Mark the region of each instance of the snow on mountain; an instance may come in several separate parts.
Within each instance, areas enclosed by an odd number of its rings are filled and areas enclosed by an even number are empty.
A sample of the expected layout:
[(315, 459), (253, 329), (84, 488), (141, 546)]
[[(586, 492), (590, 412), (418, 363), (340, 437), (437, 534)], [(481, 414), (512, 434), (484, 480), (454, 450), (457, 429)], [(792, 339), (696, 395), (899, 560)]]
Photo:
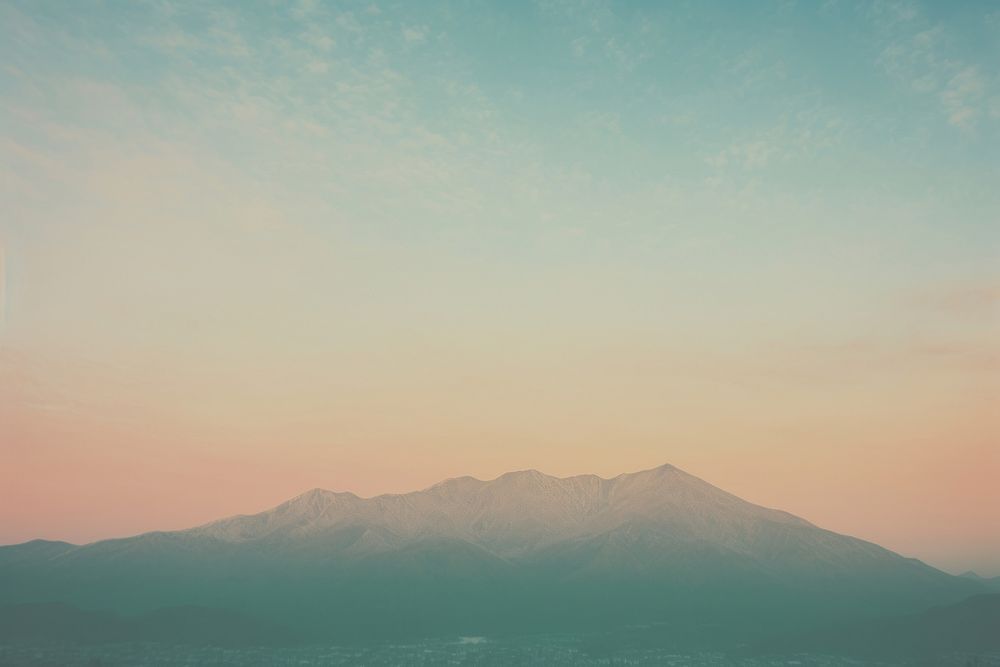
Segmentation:
[(488, 482), (468, 477), (449, 479), (417, 492), (362, 498), (350, 493), (314, 489), (260, 514), (223, 519), (185, 532), (184, 536), (210, 538), (227, 542), (314, 540), (350, 530), (358, 535), (349, 552), (359, 554), (389, 550), (420, 539), (445, 538), (469, 542), (502, 558), (522, 558), (558, 543), (585, 540), (633, 525), (646, 538), (656, 534), (664, 542), (679, 544), (702, 542), (760, 558), (789, 547), (817, 550), (828, 566), (849, 551), (851, 557), (889, 554), (877, 546), (822, 531), (804, 520), (787, 513), (754, 505), (669, 465), (606, 479), (591, 474), (559, 478), (533, 470), (510, 472)]

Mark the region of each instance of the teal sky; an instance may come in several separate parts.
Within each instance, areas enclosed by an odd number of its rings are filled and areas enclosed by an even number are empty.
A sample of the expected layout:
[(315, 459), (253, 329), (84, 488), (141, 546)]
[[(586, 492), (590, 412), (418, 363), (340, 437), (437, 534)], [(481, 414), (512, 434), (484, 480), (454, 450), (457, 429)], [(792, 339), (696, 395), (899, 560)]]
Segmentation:
[[(1000, 573), (998, 494), (986, 481), (1000, 474), (996, 450), (1000, 323), (1000, 2), (230, 2), (0, 2), (0, 402), (0, 438), (11, 455), (0, 541), (43, 536), (86, 539), (247, 511), (315, 485), (369, 492), (408, 490), (452, 474), (489, 475), (516, 468), (611, 474), (671, 462), (737, 493), (950, 568)], [(190, 506), (155, 514), (177, 484), (211, 484), (220, 470), (238, 470), (245, 481), (190, 497)], [(52, 486), (92, 498), (73, 515), (54, 505), (28, 511)], [(136, 480), (85, 493), (76, 478), (80, 468)]]
[[(39, 163), (42, 155), (56, 155), (63, 169), (87, 169), (94, 143), (125, 161), (158, 150), (198, 164), (248, 207), (245, 224), (277, 225), (289, 218), (322, 241), (399, 245), (408, 256), (440, 253), (529, 272), (563, 263), (624, 264), (652, 280), (703, 276), (720, 290), (747, 288), (740, 274), (771, 282), (814, 283), (818, 303), (831, 288), (976, 278), (995, 260), (1000, 107), (996, 62), (1000, 61), (1000, 11), (995, 3), (464, 3), (419, 4), (233, 3), (4, 3), (3, 93), (8, 177), (13, 218), (89, 194), (74, 182), (53, 202), (56, 176)], [(52, 133), (50, 124), (77, 131), (76, 137)]]

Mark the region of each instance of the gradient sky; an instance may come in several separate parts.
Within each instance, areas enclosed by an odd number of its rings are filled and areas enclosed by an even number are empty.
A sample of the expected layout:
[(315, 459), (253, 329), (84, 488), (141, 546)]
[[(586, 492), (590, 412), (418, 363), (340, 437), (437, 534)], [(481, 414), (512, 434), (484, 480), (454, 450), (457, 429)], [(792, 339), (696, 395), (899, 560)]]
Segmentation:
[(368, 494), (412, 490), (461, 473), (488, 479), (510, 469), (612, 475), (670, 462), (738, 495), (953, 570), (1000, 576), (1000, 4), (996, 2), (445, 2), (301, 3), (0, 2), (0, 543), (39, 537), (77, 541), (188, 526), (237, 512), (258, 511), (314, 486)]

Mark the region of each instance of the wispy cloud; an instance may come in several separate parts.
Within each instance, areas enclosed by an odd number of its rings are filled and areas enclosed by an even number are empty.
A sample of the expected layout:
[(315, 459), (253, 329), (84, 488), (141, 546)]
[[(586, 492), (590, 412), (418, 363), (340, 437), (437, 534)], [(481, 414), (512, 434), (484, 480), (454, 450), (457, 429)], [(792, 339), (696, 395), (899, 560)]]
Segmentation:
[(982, 114), (982, 103), (986, 87), (985, 80), (976, 66), (968, 66), (958, 72), (951, 77), (941, 93), (941, 100), (948, 114), (948, 122), (953, 125), (965, 129), (971, 129), (975, 127), (977, 121)]
[(407, 26), (402, 29), (402, 35), (405, 41), (410, 44), (418, 44), (422, 43), (426, 40), (428, 32), (426, 26)]
[(948, 125), (967, 131), (974, 131), (984, 117), (989, 115), (988, 102), (994, 82), (987, 77), (982, 66), (958, 54), (956, 44), (962, 42), (943, 25), (932, 23), (922, 15), (916, 6), (908, 4), (884, 6), (880, 15), (882, 29), (887, 36), (888, 42), (879, 55), (878, 62), (888, 75), (917, 94), (934, 96), (938, 99)]

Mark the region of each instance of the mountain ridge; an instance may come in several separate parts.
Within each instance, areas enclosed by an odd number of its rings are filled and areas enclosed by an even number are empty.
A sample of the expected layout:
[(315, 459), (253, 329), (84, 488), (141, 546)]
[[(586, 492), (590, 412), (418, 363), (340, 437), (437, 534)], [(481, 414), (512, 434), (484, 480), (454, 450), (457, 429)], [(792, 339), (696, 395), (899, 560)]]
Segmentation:
[[(749, 503), (671, 465), (666, 465), (604, 479), (595, 475), (551, 476), (533, 469), (506, 472), (491, 480), (481, 480), (468, 476), (450, 478), (416, 491), (362, 497), (350, 492), (314, 488), (272, 508), (255, 514), (241, 514), (209, 522), (186, 530), (193, 531), (211, 531), (238, 523), (247, 524), (252, 520), (263, 520), (270, 526), (279, 518), (311, 519), (323, 527), (322, 519), (334, 519), (330, 512), (338, 509), (368, 512), (403, 512), (410, 518), (413, 511), (449, 512), (453, 520), (457, 504), (474, 507), (480, 512), (523, 510), (531, 515), (533, 509), (559, 500), (564, 516), (555, 518), (571, 523), (582, 521), (616, 505), (631, 513), (663, 510), (663, 503), (653, 507), (637, 507), (634, 503), (637, 494), (649, 502), (648, 487), (668, 482), (675, 501), (679, 490), (685, 496), (709, 496), (714, 504), (723, 504), (779, 522), (790, 522), (812, 526), (809, 522), (786, 512)], [(505, 497), (530, 494), (530, 507), (502, 508), (497, 506)]]
[(557, 478), (534, 470), (512, 471), (490, 481), (458, 476), (410, 493), (361, 497), (353, 493), (311, 489), (261, 513), (231, 516), (180, 531), (159, 531), (76, 546), (57, 543), (34, 543), (0, 548), (0, 603), (61, 602), (122, 613), (142, 613), (161, 607), (192, 605), (225, 609), (307, 628), (324, 637), (494, 633), (501, 631), (569, 630), (669, 622), (674, 628), (723, 619), (737, 635), (770, 620), (796, 626), (862, 611), (868, 614), (906, 612), (955, 601), (984, 590), (980, 582), (952, 576), (869, 542), (825, 530), (787, 512), (755, 505), (668, 464), (606, 479), (591, 474)]

